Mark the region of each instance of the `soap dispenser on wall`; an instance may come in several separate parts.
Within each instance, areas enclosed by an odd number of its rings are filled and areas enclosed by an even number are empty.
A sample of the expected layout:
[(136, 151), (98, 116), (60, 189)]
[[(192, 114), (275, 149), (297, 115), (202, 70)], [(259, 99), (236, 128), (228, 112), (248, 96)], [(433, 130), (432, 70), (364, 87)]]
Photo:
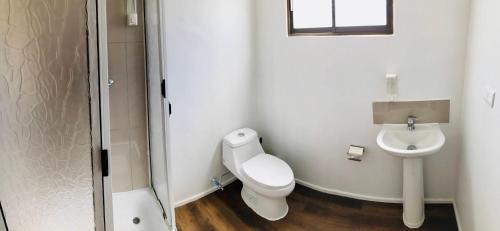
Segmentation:
[(391, 74), (393, 73), (389, 74), (386, 74), (386, 78), (385, 76), (386, 82), (386, 89), (387, 99), (390, 101), (397, 101), (399, 92), (398, 75), (396, 74)]
[(139, 25), (138, 18), (137, 4), (137, 0), (127, 0), (127, 25), (130, 26), (137, 26)]

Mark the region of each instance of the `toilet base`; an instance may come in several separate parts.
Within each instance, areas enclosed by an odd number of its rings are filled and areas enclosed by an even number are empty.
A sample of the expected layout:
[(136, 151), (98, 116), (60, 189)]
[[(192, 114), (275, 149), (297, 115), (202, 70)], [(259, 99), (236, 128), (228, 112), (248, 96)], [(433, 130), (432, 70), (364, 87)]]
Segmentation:
[(267, 197), (256, 192), (251, 189), (244, 184), (241, 193), (241, 195), (245, 203), (256, 213), (260, 216), (268, 220), (273, 221), (279, 220), (283, 218), (287, 215), (289, 209), (286, 201), (286, 197), (274, 197), (276, 198)]

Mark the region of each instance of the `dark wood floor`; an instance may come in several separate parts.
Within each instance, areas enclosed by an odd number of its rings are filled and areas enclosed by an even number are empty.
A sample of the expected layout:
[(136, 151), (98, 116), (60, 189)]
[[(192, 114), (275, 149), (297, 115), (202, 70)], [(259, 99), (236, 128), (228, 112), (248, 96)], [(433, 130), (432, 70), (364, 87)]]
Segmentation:
[[(256, 215), (251, 209), (246, 206), (241, 198), (240, 193), (242, 186), (241, 182), (237, 181), (225, 187), (224, 191), (219, 191), (199, 200), (176, 209), (178, 229), (182, 231), (208, 231), (215, 230), (219, 231), (234, 230), (280, 230), (323, 231), (323, 230), (336, 231), (352, 230), (357, 231), (373, 231), (412, 230), (405, 227), (402, 221), (402, 206), (398, 204), (375, 203), (351, 199), (325, 194), (297, 185), (293, 193), (287, 199), (290, 210), (287, 216), (280, 221), (270, 222)], [(424, 224), (419, 230), (453, 231), (458, 230), (452, 205), (426, 205), (426, 220)]]

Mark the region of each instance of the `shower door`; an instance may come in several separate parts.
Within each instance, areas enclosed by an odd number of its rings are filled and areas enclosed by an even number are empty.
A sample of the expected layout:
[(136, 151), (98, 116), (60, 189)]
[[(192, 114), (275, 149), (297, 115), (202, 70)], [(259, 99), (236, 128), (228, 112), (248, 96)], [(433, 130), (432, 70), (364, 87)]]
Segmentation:
[(151, 179), (152, 187), (155, 192), (164, 211), (164, 216), (172, 230), (176, 230), (175, 219), (175, 215), (172, 190), (171, 189), (171, 155), (169, 141), (169, 119), (171, 112), (171, 108), (168, 99), (166, 72), (166, 56), (165, 27), (164, 0), (145, 0), (145, 21), (147, 65), (149, 107), (149, 122), (151, 138), (150, 140), (151, 168)]
[(111, 174), (111, 157), (110, 153), (111, 145), (110, 112), (109, 101), (109, 90), (108, 85), (109, 81), (108, 70), (108, 48), (106, 10), (106, 1), (99, 0), (101, 1), (97, 1), (97, 19), (98, 39), (99, 73), (99, 91), (100, 96), (99, 98), (101, 126), (101, 146), (102, 150), (101, 154), (102, 174), (102, 182), (104, 206), (104, 212), (105, 230), (110, 231), (114, 230), (113, 219), (112, 181)]
[[(171, 230), (175, 230), (175, 218), (169, 176), (170, 166), (168, 138), (169, 106), (166, 89), (166, 81), (163, 77), (165, 72), (163, 51), (164, 47), (161, 11), (162, 3), (158, 0), (144, 0), (146, 53), (147, 105), (147, 116), (149, 144), (149, 161), (150, 185), (156, 200), (160, 206), (163, 217)], [(105, 225), (107, 231), (116, 230), (117, 225), (123, 224), (122, 220), (118, 218), (122, 211), (115, 206), (121, 203), (114, 203), (114, 194), (112, 184), (112, 172), (117, 169), (112, 169), (113, 157), (117, 155), (118, 149), (112, 150), (111, 122), (114, 118), (110, 109), (110, 91), (107, 84), (114, 84), (108, 81), (108, 44), (107, 29), (109, 25), (106, 21), (106, 1), (98, 0), (99, 51), (100, 69), (101, 131), (104, 162), (103, 169), (108, 169), (108, 174), (103, 174), (103, 180), (105, 211)], [(141, 217), (141, 222), (146, 222), (146, 217)], [(134, 110), (143, 110), (138, 107)], [(108, 8), (108, 12), (113, 11)], [(114, 206), (116, 211), (112, 211)], [(116, 84), (120, 82), (115, 80)]]

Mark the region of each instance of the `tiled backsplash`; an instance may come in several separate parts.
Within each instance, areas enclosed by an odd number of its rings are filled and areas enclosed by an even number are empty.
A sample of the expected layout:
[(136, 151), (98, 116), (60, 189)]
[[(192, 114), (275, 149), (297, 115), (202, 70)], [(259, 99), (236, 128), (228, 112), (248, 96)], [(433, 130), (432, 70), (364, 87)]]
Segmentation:
[(427, 101), (407, 101), (385, 102), (373, 102), (373, 120), (375, 124), (406, 124), (408, 116), (413, 116), (417, 117), (417, 123), (449, 123), (450, 105), (450, 100), (431, 100)]

